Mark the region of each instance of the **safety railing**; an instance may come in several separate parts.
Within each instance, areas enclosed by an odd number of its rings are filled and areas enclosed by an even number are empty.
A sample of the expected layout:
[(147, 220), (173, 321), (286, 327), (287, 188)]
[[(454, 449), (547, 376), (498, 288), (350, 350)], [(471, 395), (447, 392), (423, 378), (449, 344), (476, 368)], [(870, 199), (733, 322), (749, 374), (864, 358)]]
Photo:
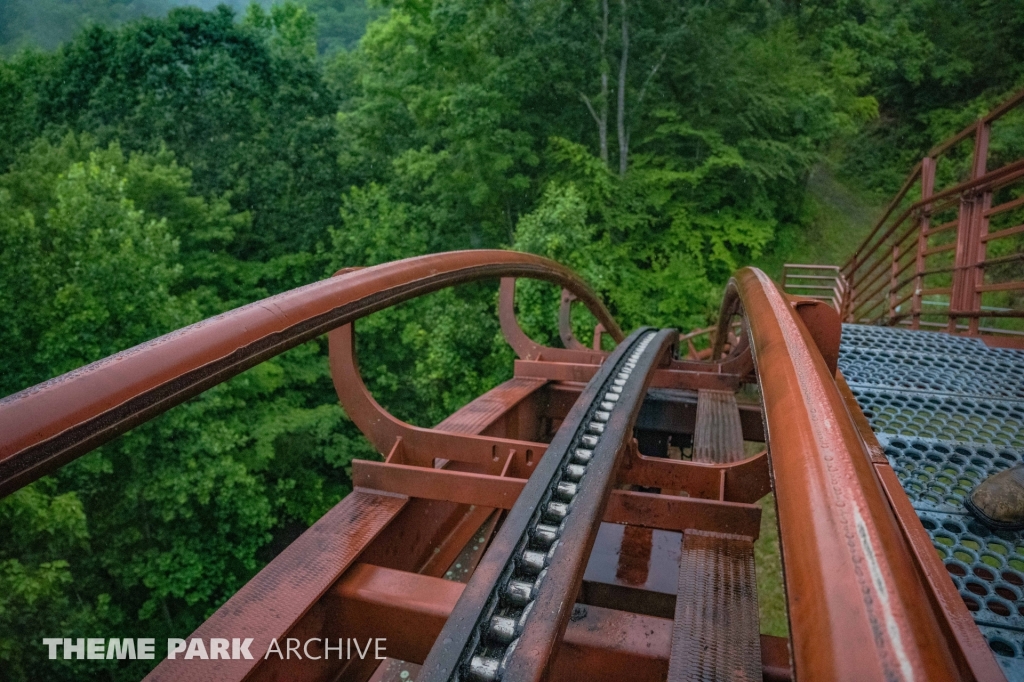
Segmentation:
[(840, 270), (850, 289), (841, 311), (846, 321), (876, 324), (904, 325), (914, 329), (933, 327), (953, 333), (1024, 335), (1024, 159), (1020, 141), (1024, 127), (1024, 110), (1017, 107), (1024, 101), (1024, 89), (973, 124), (931, 150), (915, 168), (866, 239)]
[(829, 304), (837, 311), (842, 310), (847, 293), (847, 283), (839, 266), (831, 265), (785, 264), (783, 268), (781, 287), (788, 293), (823, 301)]

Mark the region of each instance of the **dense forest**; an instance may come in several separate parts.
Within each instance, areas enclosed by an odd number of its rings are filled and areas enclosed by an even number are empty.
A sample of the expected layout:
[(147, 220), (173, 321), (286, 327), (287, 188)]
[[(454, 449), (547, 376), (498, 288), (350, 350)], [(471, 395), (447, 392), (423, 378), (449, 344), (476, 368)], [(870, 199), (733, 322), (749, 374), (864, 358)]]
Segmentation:
[[(709, 323), (728, 275), (739, 265), (780, 263), (807, 243), (850, 240), (822, 215), (821, 180), (870, 206), (894, 191), (922, 152), (1024, 84), (1024, 4), (1011, 0), (727, 0), (720, 2), (617, 0), (387, 0), (380, 6), (340, 0), (171, 8), (164, 0), (14, 0), (0, 4), (0, 376), (3, 396), (211, 315), (329, 275), (340, 268), (459, 248), (514, 248), (549, 256), (576, 268), (601, 292), (625, 329), (644, 323), (689, 329)], [(0, 502), (0, 678), (138, 680), (154, 661), (48, 661), (41, 637), (184, 637), (291, 540), (348, 492), (350, 459), (375, 455), (337, 405), (321, 340), (267, 361)], [(442, 292), (366, 319), (359, 324), (361, 362), (371, 390), (395, 415), (428, 426), (511, 374), (511, 359), (494, 317), (497, 286), (478, 285)], [(558, 293), (538, 286), (520, 297), (521, 321), (536, 338), (550, 340)]]

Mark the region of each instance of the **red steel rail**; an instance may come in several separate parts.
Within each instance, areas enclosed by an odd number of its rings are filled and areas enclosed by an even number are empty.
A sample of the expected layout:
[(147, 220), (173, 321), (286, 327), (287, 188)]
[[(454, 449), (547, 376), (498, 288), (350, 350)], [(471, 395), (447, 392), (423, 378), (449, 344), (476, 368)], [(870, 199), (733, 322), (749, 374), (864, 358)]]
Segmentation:
[[(351, 323), (359, 317), (440, 288), (482, 278), (534, 277), (557, 283), (583, 302), (617, 342), (624, 336), (593, 292), (571, 272), (545, 259), (507, 252), (481, 251), (432, 255), (356, 270), (218, 316), (0, 401), (0, 493), (4, 495), (180, 402), (296, 344), (331, 330), (331, 369), (344, 408), (387, 459), (352, 463), (355, 490), (263, 569), (194, 633), (193, 637), (253, 636), (252, 660), (163, 660), (149, 680), (367, 680), (378, 661), (325, 659), (323, 647), (298, 660), (266, 657), (271, 640), (387, 636), (390, 655), (415, 664), (424, 662), (465, 588), (440, 577), (464, 561), (468, 575), (479, 564), (505, 510), (512, 510), (555, 435), (609, 355), (573, 345), (562, 328), (566, 349), (547, 349), (517, 335), (510, 281), (503, 284), (502, 326), (519, 354), (513, 379), (480, 397), (431, 430), (412, 427), (389, 415), (368, 395), (357, 372)], [(902, 500), (878, 467), (835, 379), (840, 319), (822, 302), (787, 297), (759, 271), (745, 268), (729, 284), (717, 329), (727, 329), (740, 316), (742, 333), (723, 356), (725, 337), (717, 338), (711, 362), (671, 360), (645, 374), (651, 388), (636, 419), (656, 432), (693, 429), (698, 389), (735, 390), (745, 383), (759, 383), (764, 423), (751, 418), (751, 405), (739, 408), (744, 441), (768, 440), (771, 451), (731, 464), (712, 465), (647, 456), (626, 436), (605, 502), (594, 507), (592, 518), (640, 532), (710, 531), (755, 540), (761, 523), (757, 499), (775, 489), (792, 641), (760, 637), (764, 679), (903, 680), (1001, 679), (1001, 672), (962, 604), (936, 588), (934, 563), (893, 510)], [(663, 680), (669, 669), (672, 605), (654, 592), (619, 583), (597, 584), (575, 564), (560, 584), (567, 599), (587, 605), (579, 619), (560, 606), (540, 643), (549, 679), (577, 679), (576, 672)], [(637, 492), (631, 486), (654, 487), (662, 492)], [(619, 551), (629, 551), (625, 533)]]
[[(1001, 672), (976, 627), (967, 647), (956, 647), (947, 627), (951, 616), (935, 608), (921, 574), (913, 569), (913, 554), (872, 466), (870, 453), (835, 381), (835, 366), (827, 360), (838, 356), (840, 318), (821, 301), (787, 298), (761, 271), (749, 268), (739, 271), (727, 288), (719, 325), (731, 318), (739, 302), (746, 320), (761, 390), (777, 505), (795, 676), (811, 680), (879, 680), (1000, 679)], [(953, 604), (955, 618), (966, 614), (966, 607)]]
[(505, 251), (466, 251), (423, 256), (352, 271), (256, 302), (158, 338), (0, 400), (0, 497), (13, 491), (137, 425), (271, 357), (358, 318), (430, 292), (477, 279), (522, 276), (551, 281), (569, 290), (588, 306), (600, 323), (619, 341), (623, 335), (598, 297), (578, 276), (556, 263), (531, 255)]
[[(928, 327), (971, 334), (985, 333), (1024, 337), (1024, 300), (1019, 292), (1024, 291), (1024, 241), (1024, 159), (1017, 159), (989, 171), (990, 141), (994, 125), (1024, 102), (1024, 89), (970, 126), (933, 148), (913, 170), (876, 225), (840, 271), (849, 289), (840, 307), (846, 321), (907, 326), (913, 329)], [(938, 163), (955, 164), (951, 157), (961, 143), (973, 142), (967, 177), (949, 187), (936, 189)], [(912, 200), (912, 190), (920, 195)]]

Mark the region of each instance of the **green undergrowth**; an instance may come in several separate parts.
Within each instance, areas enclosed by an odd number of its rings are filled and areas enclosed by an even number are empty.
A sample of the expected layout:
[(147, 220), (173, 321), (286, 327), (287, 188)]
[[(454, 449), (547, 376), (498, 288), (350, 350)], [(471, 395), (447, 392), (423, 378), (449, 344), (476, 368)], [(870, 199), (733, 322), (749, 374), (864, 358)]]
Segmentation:
[(787, 263), (808, 264), (842, 265), (862, 242), (884, 210), (885, 200), (879, 196), (852, 188), (850, 183), (838, 177), (823, 163), (813, 169), (808, 178), (804, 209), (806, 225), (781, 227), (772, 250), (754, 263), (775, 280), (781, 278), (783, 265)]
[(755, 544), (755, 562), (757, 577), (758, 599), (761, 633), (788, 638), (788, 623), (779, 544), (776, 508), (773, 494), (769, 494), (757, 502), (762, 511), (760, 535)]

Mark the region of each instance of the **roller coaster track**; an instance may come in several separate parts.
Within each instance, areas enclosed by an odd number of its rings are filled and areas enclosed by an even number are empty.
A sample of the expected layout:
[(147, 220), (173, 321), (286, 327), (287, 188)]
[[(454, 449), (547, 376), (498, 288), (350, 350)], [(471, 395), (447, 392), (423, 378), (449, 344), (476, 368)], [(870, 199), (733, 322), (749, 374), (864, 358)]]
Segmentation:
[[(0, 401), (0, 496), (11, 493), (153, 417), (289, 348), (327, 333), (332, 377), (342, 406), (383, 459), (352, 462), (353, 491), (268, 564), (192, 634), (191, 638), (252, 638), (251, 658), (165, 659), (149, 674), (149, 680), (351, 680), (443, 682), (532, 682), (542, 680), (1024, 680), (1024, 535), (988, 532), (965, 513), (962, 498), (983, 476), (1021, 461), (1024, 444), (1024, 348), (1011, 334), (994, 337), (970, 322), (958, 326), (959, 303), (949, 303), (947, 332), (919, 331), (927, 315), (906, 318), (906, 328), (855, 325), (866, 298), (848, 281), (882, 248), (860, 250), (847, 269), (811, 269), (829, 295), (796, 296), (755, 268), (740, 269), (728, 283), (710, 348), (700, 353), (678, 330), (641, 328), (626, 337), (591, 287), (569, 270), (544, 258), (504, 251), (446, 252), (355, 270), (248, 305), (130, 349)], [(513, 376), (429, 429), (410, 425), (389, 414), (367, 391), (358, 367), (355, 325), (360, 318), (430, 292), (479, 280), (500, 280), (499, 315), (503, 334), (517, 355)], [(754, 545), (762, 529), (760, 500), (774, 492), (790, 636), (760, 634)], [(539, 345), (522, 332), (515, 315), (516, 280), (539, 279), (563, 288), (558, 320), (563, 349)], [(599, 322), (590, 348), (573, 336), (570, 309), (575, 302), (585, 305)], [(335, 648), (334, 643), (387, 641), (384, 661)], [(617, 343), (613, 351), (601, 350), (605, 333)], [(902, 323), (902, 312), (875, 321)]]

